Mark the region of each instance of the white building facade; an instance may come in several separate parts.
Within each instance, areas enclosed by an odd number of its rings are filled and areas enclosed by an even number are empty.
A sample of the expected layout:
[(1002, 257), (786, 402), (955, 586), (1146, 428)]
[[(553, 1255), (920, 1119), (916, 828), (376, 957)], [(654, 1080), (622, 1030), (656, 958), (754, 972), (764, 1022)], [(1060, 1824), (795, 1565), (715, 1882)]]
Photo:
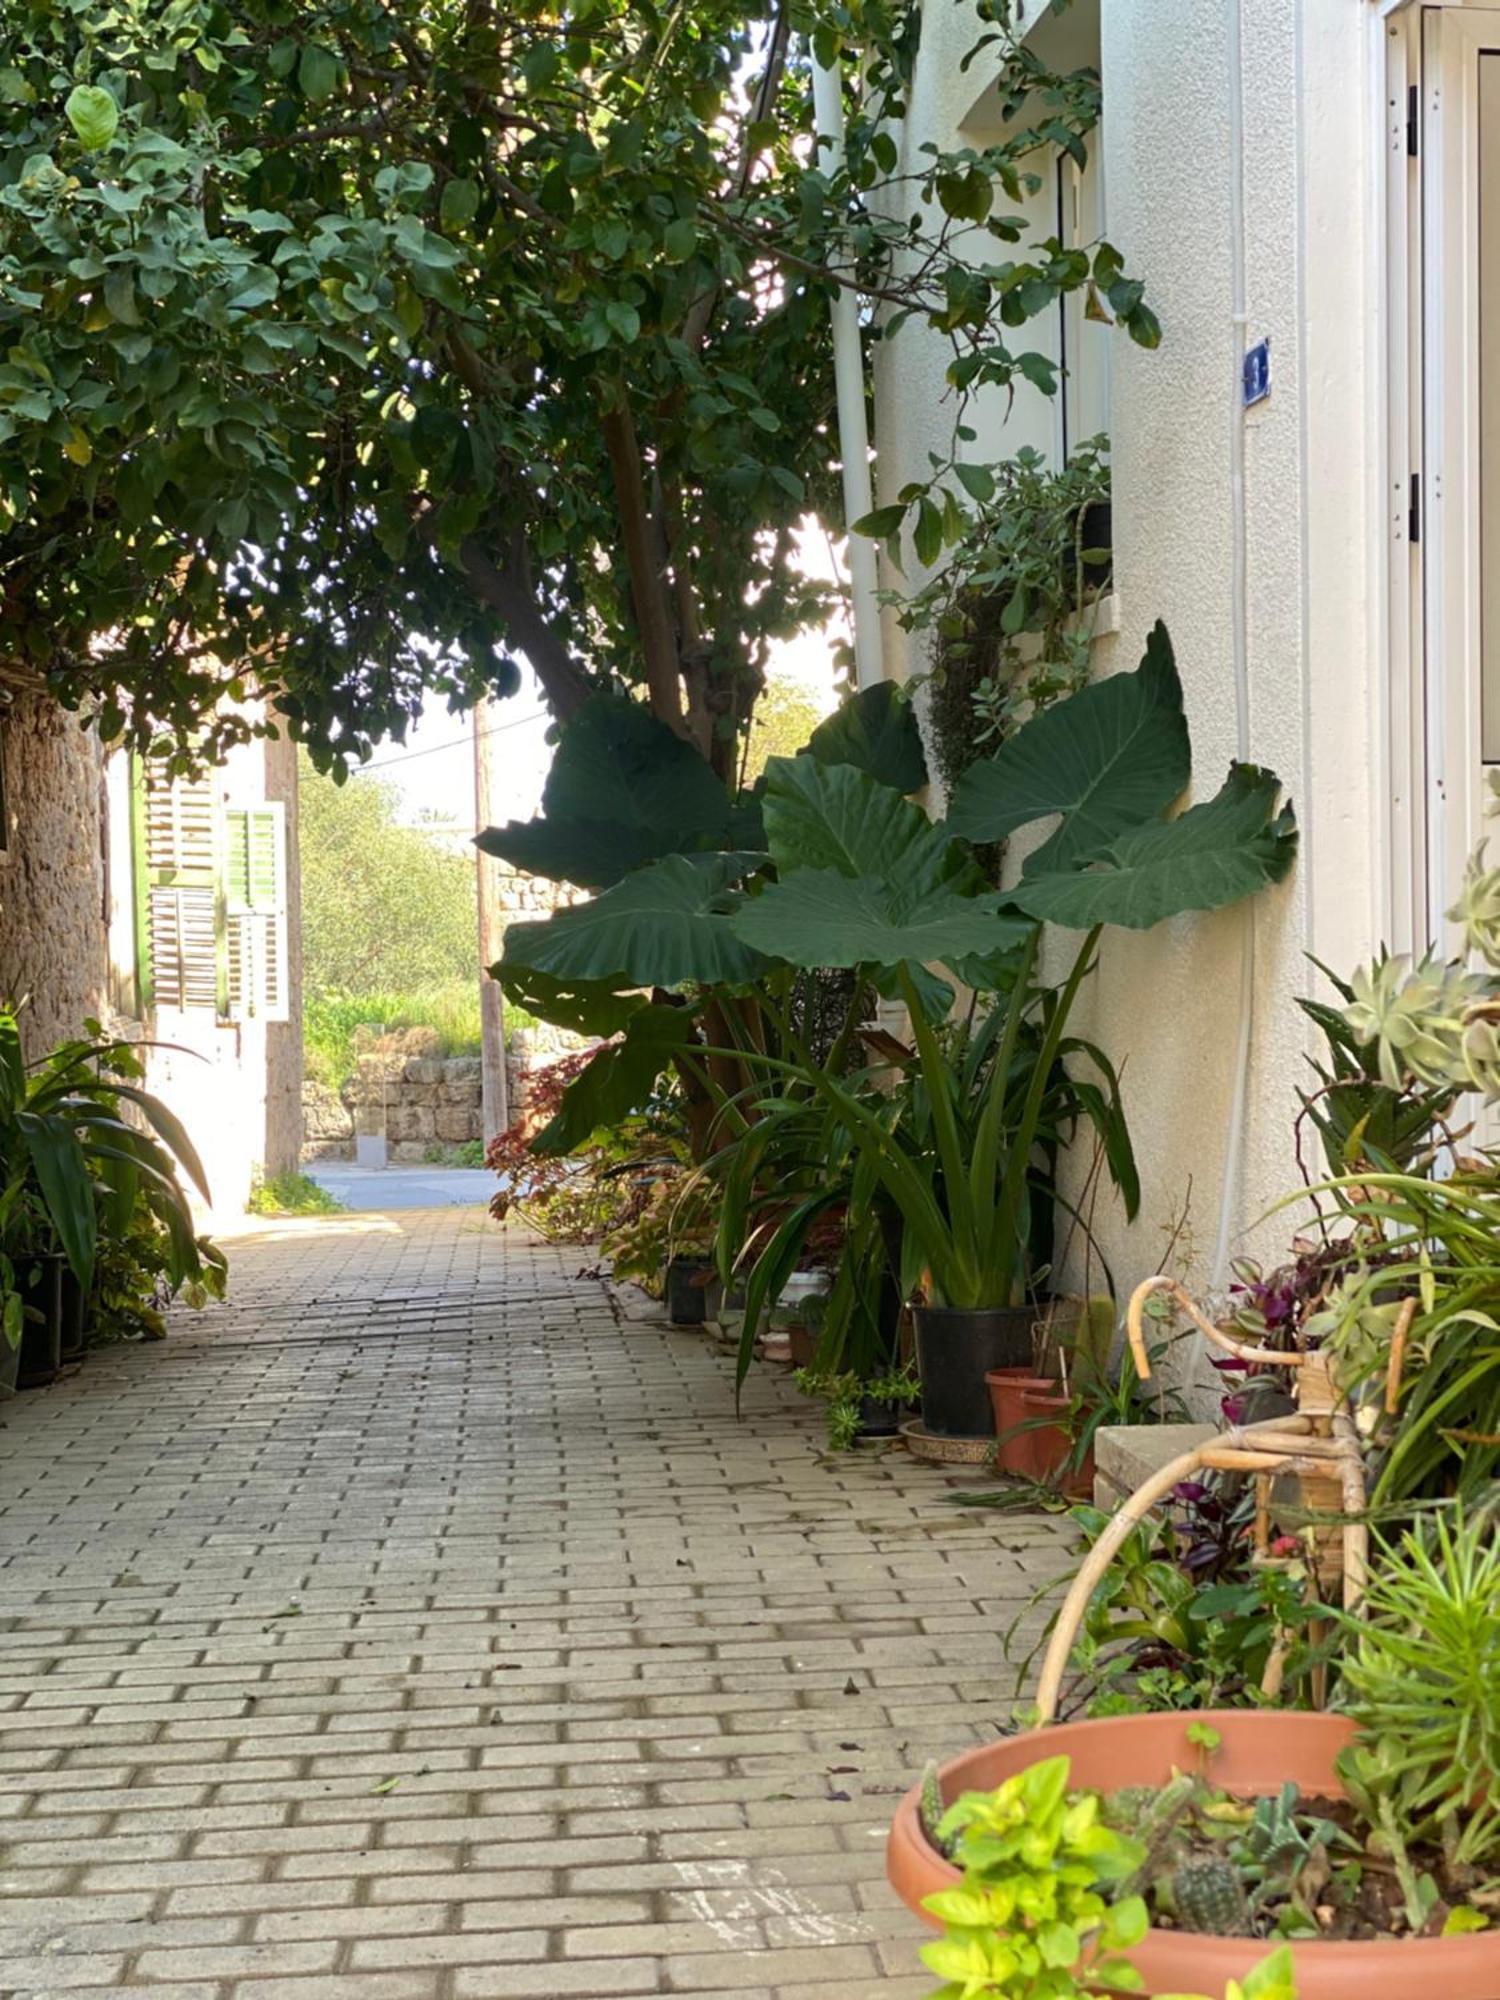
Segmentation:
[[(1108, 935), (1088, 1026), (1126, 1071), (1125, 1094), (1144, 1178), (1140, 1220), (1101, 1226), (1119, 1285), (1155, 1268), (1191, 1193), (1184, 1259), (1197, 1283), (1224, 1283), (1230, 1255), (1285, 1246), (1288, 1218), (1261, 1219), (1296, 1183), (1294, 1096), (1317, 1041), (1295, 999), (1327, 991), (1310, 956), (1346, 975), (1383, 941), (1405, 951), (1439, 938), (1480, 821), (1485, 764), (1500, 761), (1500, 7), (1377, 0), (1078, 0), (1060, 16), (1030, 0), (1028, 34), (1054, 65), (1097, 64), (1105, 109), (1085, 173), (1063, 158), (1048, 163), (1035, 207), (1039, 235), (1115, 243), (1163, 325), (1161, 348), (1145, 352), (1068, 306), (1017, 337), (1054, 354), (1068, 372), (1055, 400), (1024, 390), (979, 412), (971, 455), (988, 462), (1031, 443), (1059, 462), (1076, 441), (1102, 430), (1111, 438), (1114, 592), (1101, 617), (1095, 672), (1134, 667), (1153, 620), (1167, 621), (1183, 679), (1195, 753), (1194, 795), (1211, 795), (1236, 756), (1274, 767), (1295, 801), (1303, 836), (1299, 866), (1283, 889), (1213, 917), (1182, 919), (1142, 938)], [(874, 352), (879, 497), (888, 501), (952, 435), (945, 346), (911, 321)], [(904, 146), (984, 144), (998, 129), (982, 66), (959, 67), (977, 32), (968, 7), (929, 0)], [(924, 669), (923, 641), (887, 630), (888, 672)], [(1247, 406), (1244, 362), (1269, 342), (1269, 392)]]

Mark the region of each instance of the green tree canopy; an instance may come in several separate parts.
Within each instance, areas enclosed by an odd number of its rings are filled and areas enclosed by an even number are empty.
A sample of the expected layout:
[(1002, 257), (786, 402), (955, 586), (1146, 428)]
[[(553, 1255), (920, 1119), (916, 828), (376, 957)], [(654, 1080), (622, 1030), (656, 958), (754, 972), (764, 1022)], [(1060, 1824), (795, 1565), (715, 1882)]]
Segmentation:
[[(644, 691), (652, 709), (727, 776), (758, 688), (767, 640), (818, 617), (825, 594), (796, 568), (791, 530), (808, 509), (838, 523), (827, 307), (833, 285), (855, 285), (871, 303), (873, 339), (915, 312), (953, 342), (956, 426), (966, 394), (1022, 375), (1049, 387), (1052, 369), (1012, 331), (1063, 291), (1086, 285), (1143, 341), (1156, 329), (1114, 251), (1067, 252), (1008, 214), (1041, 142), (1080, 153), (1097, 109), (1097, 79), (1048, 77), (1009, 33), (1010, 0), (979, 0), (978, 60), (998, 78), (1018, 121), (1000, 144), (928, 156), (916, 179), (897, 180), (894, 139), (922, 12), (914, 0), (750, 6), (719, 0), (423, 0), (13, 0), (0, 14), (0, 601), (6, 645), (113, 734), (181, 745), (206, 728), (211, 749), (249, 726), (215, 701), (253, 679), (321, 766), (340, 771), (415, 716), (425, 689), (506, 689), (524, 652), (561, 721), (600, 688)], [(848, 168), (810, 154), (809, 47), (847, 67), (851, 118)], [(870, 523), (888, 534), (910, 510), (924, 561), (961, 530), (964, 492), (939, 469)]]
[(309, 994), (366, 995), (408, 992), (477, 980), (476, 868), (468, 855), (446, 847), (431, 832), (397, 823), (399, 792), (389, 781), (369, 775), (342, 786), (315, 772), (304, 758), (299, 783), (301, 897), (305, 987)]

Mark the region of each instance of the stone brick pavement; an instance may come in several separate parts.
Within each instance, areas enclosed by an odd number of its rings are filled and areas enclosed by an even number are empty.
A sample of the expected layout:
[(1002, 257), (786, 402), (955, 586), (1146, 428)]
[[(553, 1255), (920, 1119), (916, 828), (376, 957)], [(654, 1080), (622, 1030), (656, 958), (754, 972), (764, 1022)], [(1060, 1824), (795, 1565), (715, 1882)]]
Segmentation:
[(881, 1842), (893, 1799), (925, 1761), (993, 1727), (1010, 1702), (1000, 1634), (1063, 1554), (1054, 1524), (953, 1508), (944, 1477), (891, 1452), (827, 1459), (817, 1418), (785, 1381), (758, 1374), (735, 1425), (728, 1363), (705, 1338), (619, 1317), (580, 1261), (454, 1210), (276, 1226), (236, 1247), (231, 1304), (177, 1321), (166, 1346), (94, 1355), (78, 1377), (4, 1407), (0, 1428), (0, 1995), (149, 1990), (156, 2000), (499, 2000), (698, 1993), (724, 2000), (904, 2000), (931, 1990), (913, 1955), (918, 1932), (883, 1883)]

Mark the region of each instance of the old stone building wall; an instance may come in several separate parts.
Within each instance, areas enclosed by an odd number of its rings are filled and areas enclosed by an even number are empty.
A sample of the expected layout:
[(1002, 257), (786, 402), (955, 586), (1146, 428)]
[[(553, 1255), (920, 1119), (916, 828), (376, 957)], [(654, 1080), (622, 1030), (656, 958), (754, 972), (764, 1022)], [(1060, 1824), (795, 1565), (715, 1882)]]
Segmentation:
[(103, 751), (96, 735), (42, 692), (0, 683), (0, 767), (4, 803), (3, 850), (0, 854), (0, 999), (30, 998), (20, 1024), (26, 1055), (33, 1060), (61, 1039), (78, 1033), (85, 1018), (104, 1016), (108, 1003), (106, 818), (102, 808)]

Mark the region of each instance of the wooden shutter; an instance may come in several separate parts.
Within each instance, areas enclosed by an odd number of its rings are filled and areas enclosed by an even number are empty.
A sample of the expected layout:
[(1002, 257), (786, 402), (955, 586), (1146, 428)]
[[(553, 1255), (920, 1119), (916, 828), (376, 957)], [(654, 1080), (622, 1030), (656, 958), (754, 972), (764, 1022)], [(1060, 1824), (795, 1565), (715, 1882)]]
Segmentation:
[(231, 1019), (287, 1020), (289, 1013), (287, 970), (285, 812), (280, 802), (248, 808), (228, 808), (224, 815), (224, 861), (223, 872), (228, 1011)]
[(143, 761), (137, 765), (138, 950), (141, 994), (144, 1005), (220, 1011), (220, 986), (216, 817), (212, 778), (171, 778), (159, 767)]

